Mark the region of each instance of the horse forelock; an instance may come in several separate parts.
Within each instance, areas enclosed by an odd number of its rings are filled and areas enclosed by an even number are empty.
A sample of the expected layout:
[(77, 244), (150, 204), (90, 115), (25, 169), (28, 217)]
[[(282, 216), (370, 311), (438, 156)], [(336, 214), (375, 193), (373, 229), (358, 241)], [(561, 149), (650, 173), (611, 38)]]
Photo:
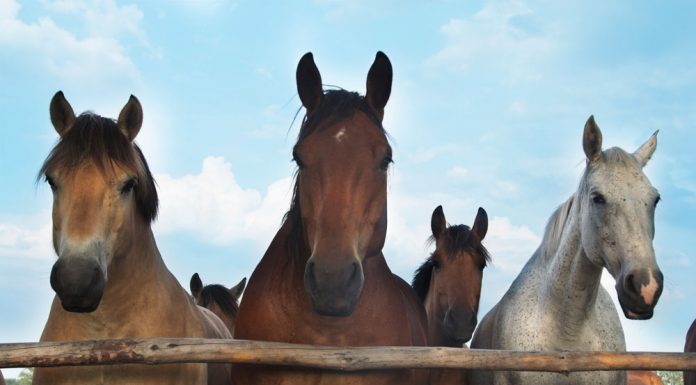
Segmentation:
[(155, 183), (144, 156), (138, 146), (128, 140), (118, 127), (115, 121), (90, 112), (86, 112), (77, 117), (72, 127), (61, 137), (44, 162), (38, 174), (37, 179), (59, 170), (70, 173), (86, 161), (92, 161), (99, 171), (103, 173), (111, 172), (115, 164), (133, 171), (137, 177), (137, 183), (135, 187), (137, 210), (150, 222), (157, 216), (158, 198)]
[(218, 284), (212, 284), (204, 287), (198, 297), (198, 304), (203, 307), (208, 308), (212, 302), (216, 303), (222, 311), (234, 319), (239, 311), (239, 305), (237, 301), (227, 288)]
[[(325, 91), (323, 98), (316, 110), (310, 115), (304, 115), (295, 146), (303, 139), (315, 132), (320, 131), (340, 121), (351, 118), (357, 112), (363, 112), (387, 138), (388, 136), (378, 115), (363, 96), (357, 93), (341, 89)], [(294, 175), (293, 191), (290, 208), (284, 216), (282, 222), (291, 226), (286, 246), (288, 254), (293, 257), (299, 255), (305, 240), (305, 235), (300, 213), (298, 169), (296, 169)]]

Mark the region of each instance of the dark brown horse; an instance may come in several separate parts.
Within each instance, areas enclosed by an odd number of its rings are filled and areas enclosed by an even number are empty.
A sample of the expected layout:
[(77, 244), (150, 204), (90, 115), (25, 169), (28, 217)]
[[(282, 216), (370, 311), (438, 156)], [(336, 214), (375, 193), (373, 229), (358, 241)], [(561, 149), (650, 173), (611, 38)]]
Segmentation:
[[(291, 206), (280, 229), (252, 275), (241, 303), (234, 338), (322, 345), (355, 346), (396, 345), (409, 346), (426, 344), (425, 313), (415, 294), (406, 282), (391, 273), (382, 253), (387, 225), (387, 172), (392, 160), (391, 148), (381, 123), (385, 107), (391, 91), (392, 69), (387, 56), (379, 52), (368, 74), (366, 97), (343, 90), (323, 91), (321, 77), (310, 53), (303, 56), (297, 68), (297, 85), (300, 98), (307, 111), (293, 153), (298, 169)], [(234, 384), (338, 384), (423, 384), (428, 372), (412, 370), (375, 371), (352, 373), (281, 367), (238, 365), (233, 370)]]
[[(428, 320), (428, 333), (429, 345), (435, 346), (462, 347), (470, 340), (476, 326), (483, 271), (490, 258), (487, 250), (481, 243), (487, 233), (488, 223), (487, 212), (480, 207), (471, 229), (465, 225), (448, 226), (442, 207), (438, 206), (433, 212), (431, 220), (432, 238), (437, 248), (416, 272), (412, 285), (425, 307)], [(465, 384), (465, 372), (461, 370), (432, 370), (430, 376), (430, 384)]]
[[(56, 294), (40, 341), (48, 341), (123, 338), (182, 337), (232, 338), (220, 319), (208, 310), (197, 306), (167, 268), (158, 250), (151, 227), (158, 208), (157, 190), (143, 154), (133, 141), (140, 130), (143, 119), (142, 106), (133, 95), (121, 111), (117, 121), (89, 113), (76, 116), (61, 91), (50, 102), (51, 121), (61, 138), (41, 168), (40, 175), (45, 177), (53, 192), (53, 245), (58, 258), (51, 271), (50, 283)], [(229, 365), (174, 364), (154, 366), (130, 365), (36, 368), (33, 378), (33, 384), (226, 384), (230, 382)]]
[(244, 290), (247, 280), (245, 276), (238, 284), (228, 289), (224, 286), (219, 284), (210, 284), (204, 286), (198, 273), (194, 273), (190, 281), (190, 290), (198, 305), (208, 309), (218, 316), (225, 324), (230, 332), (233, 334), (239, 307), (239, 300)]
[[(696, 352), (696, 318), (688, 330), (686, 338), (684, 352)], [(696, 371), (684, 371), (684, 385), (696, 385)]]

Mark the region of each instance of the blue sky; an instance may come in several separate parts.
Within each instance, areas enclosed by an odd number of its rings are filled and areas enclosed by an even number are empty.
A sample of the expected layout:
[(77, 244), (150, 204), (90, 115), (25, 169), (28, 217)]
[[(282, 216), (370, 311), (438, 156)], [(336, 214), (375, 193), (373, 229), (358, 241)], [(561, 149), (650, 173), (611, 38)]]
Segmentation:
[(38, 169), (57, 137), (49, 122), (48, 103), (55, 92), (62, 89), (76, 111), (90, 110), (114, 118), (132, 93), (144, 104), (145, 123), (138, 140), (157, 179), (162, 205), (155, 231), (165, 262), (185, 286), (193, 272), (199, 272), (205, 282), (235, 283), (250, 274), (277, 228), (290, 200), (291, 150), (299, 125), (290, 125), (299, 106), (293, 75), (301, 54), (312, 51), (325, 83), (363, 92), (366, 74), (378, 49), (390, 56), (394, 69), (393, 94), (386, 108), (385, 126), (393, 137), (395, 164), (390, 176), (389, 225), (385, 253), (392, 269), (407, 280), (430, 251), (425, 244), (432, 210), (441, 203), (450, 222), (472, 224), (478, 205), (486, 208), (492, 223), (485, 243), (492, 252), (493, 265), (485, 271), (481, 313), (486, 312), (502, 295), (538, 244), (548, 216), (575, 190), (584, 162), (580, 136), (586, 118), (593, 113), (603, 131), (605, 146), (620, 146), (632, 151), (659, 128), (658, 150), (645, 171), (664, 198), (657, 211), (655, 249), (667, 283), (653, 320), (644, 322), (623, 320), (629, 350), (681, 350), (686, 329), (696, 315), (693, 242), (696, 226), (696, 107), (696, 5), (692, 2), (613, 1), (562, 2), (544, 1), (343, 1), (261, 2), (216, 0), (152, 2), (65, 0), (24, 2), (0, 0), (0, 168), (3, 180), (0, 203), (0, 343), (38, 340), (53, 293), (47, 280), (54, 257), (50, 244), (50, 188), (33, 183)]

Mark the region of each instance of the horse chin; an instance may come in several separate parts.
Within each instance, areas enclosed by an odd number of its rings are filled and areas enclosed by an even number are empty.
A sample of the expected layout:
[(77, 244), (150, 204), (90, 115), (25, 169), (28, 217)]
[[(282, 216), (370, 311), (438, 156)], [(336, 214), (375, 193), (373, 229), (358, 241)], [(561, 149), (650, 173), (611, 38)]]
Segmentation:
[(351, 315), (355, 309), (356, 303), (358, 301), (353, 301), (346, 299), (342, 299), (337, 301), (321, 301), (313, 300), (312, 305), (314, 312), (322, 316), (341, 317), (346, 317)]
[(61, 304), (64, 310), (69, 312), (78, 313), (90, 313), (95, 311), (98, 307), (100, 303), (101, 295), (98, 299), (90, 301), (80, 300), (75, 301), (67, 300), (63, 301), (61, 298)]
[(626, 318), (632, 320), (647, 320), (652, 318), (654, 312), (653, 309), (645, 310), (641, 311), (635, 310), (630, 309), (627, 305), (625, 305), (619, 297), (619, 302), (621, 306), (623, 312)]
[(61, 303), (64, 309), (65, 310), (69, 312), (78, 313), (90, 313), (94, 311), (98, 308), (99, 303), (85, 307), (81, 306), (74, 306), (66, 305), (65, 303)]

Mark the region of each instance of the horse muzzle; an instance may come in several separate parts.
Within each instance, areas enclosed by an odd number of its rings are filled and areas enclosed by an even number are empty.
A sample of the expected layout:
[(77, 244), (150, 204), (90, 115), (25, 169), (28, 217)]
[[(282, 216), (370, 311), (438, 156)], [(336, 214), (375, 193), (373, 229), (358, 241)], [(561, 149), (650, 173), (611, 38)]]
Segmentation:
[(362, 266), (357, 260), (346, 264), (332, 265), (318, 261), (313, 257), (306, 263), (304, 279), (305, 288), (310, 298), (314, 311), (320, 315), (344, 317), (352, 314), (362, 291), (364, 279)]
[(477, 325), (477, 317), (476, 313), (470, 310), (460, 311), (451, 307), (447, 311), (443, 320), (444, 331), (447, 339), (452, 341), (452, 346), (459, 346), (459, 347), (470, 340)]
[(82, 258), (60, 258), (54, 265), (51, 272), (50, 281), (51, 286), (61, 301), (63, 308), (67, 311), (80, 313), (91, 312), (97, 309), (102, 297), (106, 283), (105, 276), (99, 265), (95, 260)]
[(632, 271), (621, 275), (616, 281), (616, 289), (619, 302), (626, 318), (634, 320), (646, 320), (652, 318), (655, 307), (662, 292), (663, 286), (663, 274), (658, 270), (653, 272), (653, 271), (636, 272)]

